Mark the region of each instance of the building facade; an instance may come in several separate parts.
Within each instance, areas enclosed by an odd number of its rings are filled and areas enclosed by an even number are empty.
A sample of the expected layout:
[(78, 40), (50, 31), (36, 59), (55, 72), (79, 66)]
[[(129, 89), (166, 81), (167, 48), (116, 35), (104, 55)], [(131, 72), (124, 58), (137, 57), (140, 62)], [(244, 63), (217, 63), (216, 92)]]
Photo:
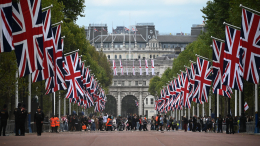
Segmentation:
[[(148, 90), (150, 79), (153, 77), (151, 67), (151, 60), (154, 60), (154, 67), (155, 75), (161, 76), (167, 68), (171, 68), (174, 60), (181, 51), (185, 50), (186, 46), (190, 43), (196, 40), (201, 31), (205, 31), (204, 24), (198, 25), (193, 25), (191, 28), (191, 34), (184, 33), (160, 35), (156, 29), (154, 23), (138, 23), (134, 26), (131, 26), (128, 31), (122, 26), (116, 28), (112, 33), (108, 33), (103, 30), (107, 30), (107, 25), (96, 25), (90, 24), (86, 32), (87, 38), (97, 51), (101, 51), (105, 54), (112, 64), (112, 61), (115, 60), (118, 75), (114, 76), (112, 84), (109, 89), (109, 94), (115, 98), (117, 102), (117, 115), (121, 115), (121, 103), (123, 98), (128, 95), (136, 96), (139, 102), (138, 115), (147, 115), (149, 119), (150, 117), (156, 114), (154, 106), (155, 97), (149, 94)], [(145, 60), (148, 60), (148, 75), (146, 75)], [(121, 71), (119, 60), (121, 60), (123, 68), (123, 75)], [(139, 61), (141, 59), (141, 64), (142, 74), (140, 74)], [(133, 76), (133, 68), (135, 72)]]

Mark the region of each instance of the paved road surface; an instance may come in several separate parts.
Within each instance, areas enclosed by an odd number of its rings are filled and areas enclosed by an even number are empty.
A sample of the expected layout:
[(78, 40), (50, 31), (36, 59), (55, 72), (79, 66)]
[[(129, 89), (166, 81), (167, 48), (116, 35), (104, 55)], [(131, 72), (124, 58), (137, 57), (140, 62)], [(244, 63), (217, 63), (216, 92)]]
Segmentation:
[(36, 136), (36, 134), (28, 134), (25, 136), (18, 136), (20, 137), (12, 136), (0, 137), (0, 146), (53, 146), (51, 145), (60, 146), (89, 146), (87, 145), (96, 146), (107, 146), (111, 145), (116, 146), (140, 146), (138, 145), (147, 146), (170, 146), (174, 145), (179, 146), (191, 146), (195, 145), (202, 146), (228, 146), (232, 145), (249, 146), (256, 146), (260, 145), (260, 135), (236, 134), (210, 133), (188, 132), (180, 131), (174, 132), (170, 131), (168, 132), (146, 131), (139, 132), (141, 131), (126, 131), (120, 132), (115, 131), (111, 132), (74, 132), (52, 133), (43, 133), (42, 136)]

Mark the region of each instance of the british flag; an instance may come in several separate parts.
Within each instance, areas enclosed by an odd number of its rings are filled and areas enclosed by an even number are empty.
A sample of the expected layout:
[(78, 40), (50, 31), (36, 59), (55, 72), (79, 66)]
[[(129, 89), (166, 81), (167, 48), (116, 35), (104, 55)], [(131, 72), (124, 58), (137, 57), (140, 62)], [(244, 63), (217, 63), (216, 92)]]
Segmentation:
[(186, 73), (184, 73), (182, 72), (183, 77), (184, 79), (183, 86), (181, 88), (182, 96), (181, 100), (182, 98), (183, 107), (190, 108), (190, 101), (188, 101), (192, 98), (191, 85), (189, 81), (189, 74), (187, 69), (186, 68)]
[(157, 100), (155, 100), (155, 103), (154, 108), (157, 112), (158, 110), (158, 105), (159, 101)]
[(13, 50), (14, 50), (13, 44), (12, 29), (12, 0), (1, 0), (0, 3), (0, 19), (1, 17), (0, 24), (0, 53), (5, 52), (9, 52)]
[(101, 112), (102, 111), (103, 103), (102, 105), (102, 100), (105, 100), (101, 97), (101, 93), (100, 92), (95, 101), (95, 107), (94, 111), (97, 112)]
[(120, 59), (120, 63), (121, 75), (124, 75), (123, 68), (123, 66), (121, 61)]
[(196, 99), (194, 95), (195, 87), (195, 77), (197, 65), (195, 63), (191, 63), (191, 67), (190, 78), (190, 83), (192, 86), (192, 101), (196, 103), (200, 103), (200, 102), (197, 98)]
[(19, 76), (22, 77), (33, 72), (38, 69), (39, 70), (40, 70), (44, 67), (42, 67), (44, 55), (43, 54), (43, 31), (41, 3), (41, 0), (22, 0), (18, 3), (13, 3), (12, 11), (13, 21), (12, 27), (13, 35), (13, 42), (14, 44), (16, 57), (19, 70)]
[(253, 13), (244, 9), (242, 9), (242, 17), (241, 34), (240, 39), (241, 37), (241, 45), (244, 52), (240, 54), (240, 58), (244, 58), (242, 63), (244, 72), (243, 73), (243, 78), (246, 80), (255, 84), (259, 83), (260, 63), (260, 16)]
[(200, 103), (202, 104), (204, 102), (208, 102), (208, 97), (211, 84), (212, 81), (211, 78), (210, 74), (212, 71), (211, 67), (211, 63), (209, 61), (202, 59), (198, 57), (197, 58), (197, 65), (195, 77), (195, 85), (194, 94), (194, 98), (197, 98)]
[(231, 98), (232, 90), (229, 86), (223, 85), (222, 80), (223, 67), (222, 69), (224, 59), (224, 55), (223, 55), (225, 47), (224, 43), (218, 41), (214, 39), (213, 40), (213, 46), (212, 44), (213, 50), (213, 73), (212, 77), (213, 85), (212, 90), (214, 94), (220, 94), (218, 95), (225, 96)]
[(191, 101), (193, 100), (193, 96), (194, 84), (193, 85), (191, 81), (192, 79), (192, 73), (191, 69), (186, 68), (186, 72), (188, 80), (188, 85), (189, 83), (188, 87), (189, 93), (187, 95), (186, 104), (185, 102), (186, 108), (189, 108), (190, 110), (191, 106)]
[(52, 30), (54, 38), (54, 47), (53, 51), (54, 69), (54, 76), (46, 79), (45, 84), (46, 94), (52, 93), (57, 91), (60, 90), (66, 90), (67, 88), (65, 81), (65, 76), (64, 76), (66, 73), (64, 69), (65, 67), (65, 62), (63, 54), (64, 45), (64, 41), (65, 40), (61, 39), (61, 25), (59, 25), (54, 27), (53, 26)]
[(225, 34), (226, 38), (225, 47), (223, 55), (224, 56), (223, 69), (223, 75), (222, 80), (223, 84), (228, 86), (234, 89), (242, 91), (243, 89), (243, 82), (242, 78), (243, 72), (243, 68), (241, 65), (239, 56), (240, 52), (240, 31), (232, 28), (228, 26), (226, 26), (225, 29)]
[(79, 63), (78, 52), (76, 53), (65, 57), (65, 64), (64, 69), (66, 73), (65, 76), (65, 80), (68, 87), (68, 92), (67, 90), (66, 98), (75, 98), (77, 101), (80, 96), (84, 96), (84, 92), (82, 83), (81, 78), (81, 69)]
[(177, 78), (178, 79), (174, 79), (174, 90), (176, 95), (174, 100), (173, 103), (173, 107), (176, 109), (180, 108), (179, 107), (180, 102), (179, 104), (179, 102), (181, 97), (181, 88), (179, 79)]
[(115, 60), (113, 60), (113, 67), (114, 75), (117, 75), (117, 70)]
[(176, 95), (176, 91), (175, 93), (174, 89), (173, 85), (174, 87), (173, 82), (172, 80), (168, 86), (167, 86), (169, 94), (170, 94), (169, 103), (169, 110), (174, 111), (174, 105), (173, 107), (175, 97)]
[(44, 51), (43, 65), (43, 69), (41, 70), (37, 70), (32, 73), (32, 81), (35, 82), (44, 80), (50, 77), (54, 76), (54, 71), (53, 54), (53, 49), (54, 43), (53, 34), (51, 26), (51, 11), (49, 8), (49, 10), (42, 12), (43, 24), (43, 36), (44, 42), (43, 46), (44, 48), (43, 53)]
[(135, 104), (138, 108), (139, 104), (137, 100), (136, 101), (135, 99)]

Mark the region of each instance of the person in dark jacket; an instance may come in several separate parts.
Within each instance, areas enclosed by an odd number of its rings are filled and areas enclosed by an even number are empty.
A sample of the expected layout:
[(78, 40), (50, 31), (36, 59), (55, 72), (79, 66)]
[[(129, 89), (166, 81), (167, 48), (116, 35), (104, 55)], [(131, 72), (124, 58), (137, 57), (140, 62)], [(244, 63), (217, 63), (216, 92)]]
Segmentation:
[(222, 130), (222, 125), (223, 119), (222, 121), (221, 115), (218, 119), (218, 133), (222, 132), (220, 133), (224, 132)]
[(25, 123), (27, 118), (27, 114), (28, 114), (26, 107), (25, 109), (26, 105), (24, 103), (21, 110), (18, 114), (19, 118), (20, 129), (21, 131), (21, 136), (25, 136)]
[(229, 128), (230, 128), (229, 132), (230, 134), (233, 133), (234, 134), (233, 124), (233, 120), (232, 116), (229, 116)]
[(2, 109), (0, 114), (1, 120), (0, 131), (0, 135), (1, 137), (2, 130), (3, 128), (3, 136), (7, 136), (5, 134), (6, 124), (7, 126), (7, 120), (9, 116), (8, 114), (7, 107), (7, 106), (8, 105), (4, 104), (3, 109)]
[(192, 117), (190, 117), (189, 121), (188, 119), (189, 127), (189, 131), (192, 131)]
[(44, 120), (44, 114), (41, 110), (40, 106), (38, 106), (36, 113), (34, 115), (34, 124), (36, 124), (37, 134), (37, 136), (41, 136), (42, 128), (42, 124)]
[(226, 122), (226, 134), (229, 134), (229, 119), (227, 115), (225, 120)]
[(193, 118), (193, 130), (191, 131), (196, 132), (197, 122), (196, 115), (194, 115)]
[(186, 133), (187, 131), (187, 127), (188, 121), (186, 117), (184, 116), (183, 115), (183, 119), (184, 129)]
[[(130, 114), (130, 116), (128, 118), (128, 126), (129, 124), (128, 130), (132, 129), (131, 130), (133, 129), (132, 124), (132, 114)], [(131, 125), (131, 129), (130, 127)]]
[(19, 122), (19, 114), (21, 110), (21, 103), (18, 103), (18, 108), (15, 108), (13, 113), (15, 116), (15, 136), (19, 136), (20, 125)]

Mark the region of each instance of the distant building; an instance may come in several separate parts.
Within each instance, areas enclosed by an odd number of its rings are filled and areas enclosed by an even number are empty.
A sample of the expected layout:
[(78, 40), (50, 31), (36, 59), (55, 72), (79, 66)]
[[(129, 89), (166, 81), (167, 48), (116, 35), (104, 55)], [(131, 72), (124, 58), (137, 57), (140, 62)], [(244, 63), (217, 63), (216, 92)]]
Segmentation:
[[(181, 51), (185, 50), (186, 46), (196, 40), (201, 31), (206, 31), (204, 24), (198, 25), (193, 25), (191, 28), (191, 33), (161, 34), (155, 29), (155, 25), (152, 23), (138, 23), (130, 28), (123, 26), (117, 26), (111, 34), (107, 32), (107, 24), (90, 24), (87, 30), (85, 30), (87, 38), (97, 51), (103, 51), (112, 64), (112, 60), (115, 60), (117, 67), (118, 76), (114, 76), (112, 84), (109, 89), (109, 94), (117, 99), (117, 105), (118, 115), (121, 115), (121, 102), (124, 97), (128, 95), (135, 96), (139, 101), (139, 115), (146, 115), (150, 118), (157, 113), (154, 109), (155, 97), (150, 95), (148, 91), (150, 80), (153, 76), (151, 74), (150, 61), (148, 61), (149, 69), (149, 75), (146, 75), (144, 65), (145, 67), (145, 60), (154, 59), (154, 69), (156, 75), (161, 76), (166, 69), (171, 68), (174, 60)], [(124, 74), (120, 74), (119, 60), (121, 60), (124, 68)], [(142, 68), (142, 75), (140, 75), (139, 63), (138, 60), (141, 60)], [(132, 72), (133, 64), (135, 67), (135, 77)], [(128, 69), (128, 76), (127, 74)]]

